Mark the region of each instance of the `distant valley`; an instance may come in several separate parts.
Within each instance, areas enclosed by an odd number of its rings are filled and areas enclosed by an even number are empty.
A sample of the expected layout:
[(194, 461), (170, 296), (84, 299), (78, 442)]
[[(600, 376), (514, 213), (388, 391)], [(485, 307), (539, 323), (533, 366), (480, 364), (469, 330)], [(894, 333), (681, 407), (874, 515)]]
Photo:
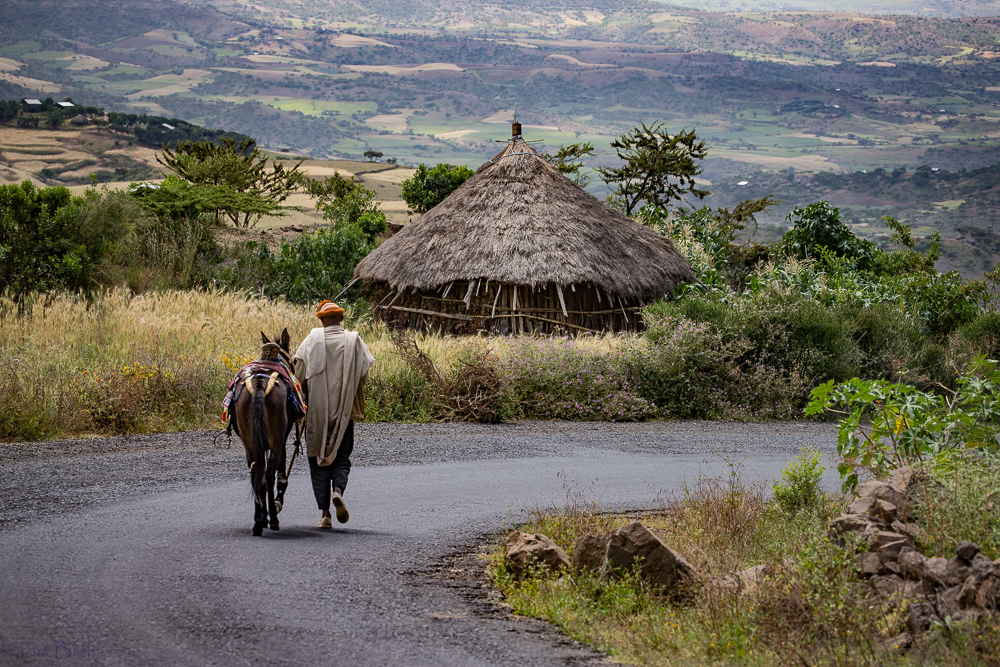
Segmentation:
[[(377, 150), (404, 163), (443, 162), (476, 166), (496, 151), (495, 141), (507, 138), (514, 111), (541, 150), (588, 140), (606, 152), (592, 166), (611, 163), (608, 142), (638, 122), (664, 121), (672, 129), (695, 127), (712, 147), (704, 169), (712, 204), (773, 185), (789, 203), (801, 204), (824, 188), (802, 189), (815, 173), (839, 175), (906, 168), (911, 175), (921, 166), (951, 172), (980, 169), (1000, 162), (1000, 19), (974, 15), (991, 12), (992, 3), (905, 3), (914, 13), (872, 16), (845, 11), (819, 12), (819, 3), (799, 3), (799, 11), (725, 13), (702, 11), (653, 2), (538, 2), (530, 0), (489, 4), (452, 1), (256, 2), (143, 0), (102, 2), (10, 0), (0, 10), (0, 99), (40, 96), (65, 97), (112, 111), (158, 114), (255, 136), (264, 147), (320, 159), (360, 159), (365, 150)], [(892, 212), (922, 228), (956, 236), (958, 227), (993, 224), (951, 195), (919, 206), (903, 204), (920, 198), (899, 190), (892, 198), (843, 198), (845, 213), (861, 233), (880, 234), (879, 216)], [(0, 163), (0, 178), (13, 178), (14, 165)], [(865, 9), (852, 3), (836, 9)], [(771, 8), (749, 4), (734, 9)], [(601, 183), (589, 186), (600, 196)]]

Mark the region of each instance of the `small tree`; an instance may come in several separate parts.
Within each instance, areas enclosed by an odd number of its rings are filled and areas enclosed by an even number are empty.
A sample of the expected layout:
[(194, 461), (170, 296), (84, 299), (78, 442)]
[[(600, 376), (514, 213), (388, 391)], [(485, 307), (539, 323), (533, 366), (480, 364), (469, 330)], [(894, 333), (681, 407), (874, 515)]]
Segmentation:
[(669, 135), (663, 122), (647, 126), (643, 123), (610, 144), (625, 163), (621, 168), (597, 168), (598, 172), (613, 191), (609, 201), (629, 215), (644, 202), (664, 209), (671, 200), (679, 200), (687, 193), (701, 199), (710, 193), (697, 188), (694, 178), (703, 171), (697, 161), (704, 159), (708, 150), (703, 140), (699, 141), (694, 131), (681, 131), (674, 135)]
[(430, 169), (424, 164), (420, 164), (412, 177), (402, 182), (402, 198), (407, 204), (410, 213), (422, 214), (427, 212), (445, 199), (456, 189), (472, 176), (474, 172), (466, 166), (455, 166), (448, 164), (440, 164)]
[(63, 122), (63, 116), (61, 111), (57, 108), (52, 108), (45, 114), (45, 121), (48, 126), (53, 129), (59, 128)]
[(309, 180), (306, 187), (308, 191), (317, 201), (316, 208), (321, 210), (324, 218), (336, 224), (356, 226), (365, 236), (370, 244), (381, 234), (387, 229), (386, 216), (375, 199), (376, 193), (354, 180), (337, 173), (323, 180)]
[(368, 159), (369, 162), (373, 162), (379, 158), (383, 157), (384, 153), (380, 151), (372, 150), (368, 150), (364, 152), (364, 157)]
[(215, 141), (182, 142), (174, 150), (165, 144), (156, 160), (185, 181), (197, 186), (222, 188), (229, 194), (242, 195), (229, 200), (236, 206), (217, 209), (216, 216), (226, 215), (236, 227), (253, 227), (263, 215), (275, 216), (284, 215), (283, 210), (295, 208), (281, 205), (291, 194), (305, 185), (307, 176), (299, 170), (304, 159), (289, 167), (279, 160), (272, 160), (269, 170), (267, 157), (256, 145), (255, 140), (248, 138), (237, 143), (235, 139), (225, 138)]
[(868, 268), (869, 261), (874, 257), (876, 248), (872, 242), (857, 237), (853, 232), (841, 219), (839, 209), (833, 206), (827, 201), (818, 201), (803, 208), (797, 207), (786, 217), (786, 221), (793, 223), (791, 229), (782, 236), (781, 248), (785, 253), (802, 258), (821, 259), (824, 248), (837, 256), (857, 260), (859, 268)]
[(556, 167), (559, 172), (571, 178), (580, 187), (585, 187), (593, 180), (580, 171), (587, 164), (582, 160), (587, 157), (594, 157), (598, 155), (593, 144), (589, 142), (560, 146), (555, 155), (543, 153), (543, 157)]

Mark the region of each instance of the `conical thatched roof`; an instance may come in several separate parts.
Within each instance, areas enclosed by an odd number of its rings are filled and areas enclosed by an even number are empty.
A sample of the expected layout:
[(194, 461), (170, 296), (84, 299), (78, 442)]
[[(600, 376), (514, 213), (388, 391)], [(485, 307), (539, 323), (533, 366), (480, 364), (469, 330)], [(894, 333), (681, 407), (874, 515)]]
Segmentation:
[(640, 299), (655, 298), (670, 292), (679, 282), (694, 280), (688, 262), (667, 239), (597, 200), (560, 173), (528, 144), (516, 136), (503, 151), (477, 169), (474, 175), (440, 204), (387, 240), (356, 267), (355, 275), (368, 281), (388, 283), (393, 289), (406, 286), (428, 289), (452, 282), (484, 279), (501, 284), (538, 286), (548, 284), (567, 285), (592, 283), (617, 296)]

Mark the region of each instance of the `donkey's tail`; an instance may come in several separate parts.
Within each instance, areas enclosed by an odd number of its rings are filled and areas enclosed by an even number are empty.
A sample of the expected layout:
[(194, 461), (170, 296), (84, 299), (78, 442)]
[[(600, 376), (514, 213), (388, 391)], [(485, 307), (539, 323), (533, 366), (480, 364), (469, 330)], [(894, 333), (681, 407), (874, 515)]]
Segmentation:
[(254, 386), (250, 411), (252, 434), (252, 453), (255, 471), (261, 476), (265, 472), (267, 455), (270, 445), (265, 416), (266, 412), (266, 400), (264, 387), (262, 383), (260, 386)]

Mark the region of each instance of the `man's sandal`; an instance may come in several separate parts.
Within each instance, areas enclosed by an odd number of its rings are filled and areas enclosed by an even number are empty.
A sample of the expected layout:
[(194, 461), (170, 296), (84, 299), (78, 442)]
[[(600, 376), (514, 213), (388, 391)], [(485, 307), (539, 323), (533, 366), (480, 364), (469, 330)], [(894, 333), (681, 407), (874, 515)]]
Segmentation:
[(327, 516), (323, 516), (319, 522), (318, 527), (322, 529), (332, 529), (332, 522), (331, 517)]
[(340, 493), (334, 492), (332, 496), (332, 502), (335, 509), (338, 522), (343, 523), (347, 523), (349, 520), (349, 513)]

